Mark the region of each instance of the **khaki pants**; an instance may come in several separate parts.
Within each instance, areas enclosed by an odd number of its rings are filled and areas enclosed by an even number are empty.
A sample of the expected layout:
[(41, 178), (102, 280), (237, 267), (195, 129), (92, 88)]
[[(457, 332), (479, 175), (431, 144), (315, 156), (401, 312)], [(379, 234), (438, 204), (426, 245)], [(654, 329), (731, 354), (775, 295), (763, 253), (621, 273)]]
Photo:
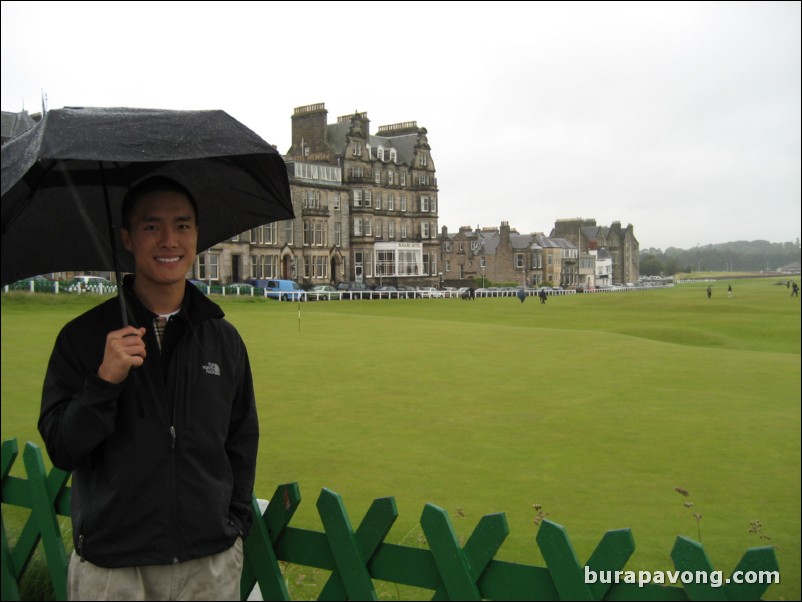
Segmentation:
[(70, 600), (154, 600), (158, 601), (177, 600), (240, 600), (240, 582), (243, 564), (243, 540), (239, 538), (230, 549), (215, 555), (171, 565), (157, 565), (108, 569), (97, 566), (87, 561), (82, 561), (73, 551), (68, 572), (68, 596)]

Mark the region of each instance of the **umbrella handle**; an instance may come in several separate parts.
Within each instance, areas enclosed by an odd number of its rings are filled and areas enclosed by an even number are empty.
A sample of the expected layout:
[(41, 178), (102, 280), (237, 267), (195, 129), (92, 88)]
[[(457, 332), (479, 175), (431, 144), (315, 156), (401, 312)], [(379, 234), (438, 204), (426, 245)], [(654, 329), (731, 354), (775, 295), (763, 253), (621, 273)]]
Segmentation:
[(121, 274), (119, 268), (116, 237), (113, 218), (111, 212), (111, 207), (106, 180), (105, 171), (102, 161), (98, 161), (99, 165), (107, 218), (109, 230), (109, 236), (112, 254), (112, 258), (117, 285), (119, 302), (123, 327), (127, 327), (129, 324), (126, 305), (122, 288), (122, 283)]

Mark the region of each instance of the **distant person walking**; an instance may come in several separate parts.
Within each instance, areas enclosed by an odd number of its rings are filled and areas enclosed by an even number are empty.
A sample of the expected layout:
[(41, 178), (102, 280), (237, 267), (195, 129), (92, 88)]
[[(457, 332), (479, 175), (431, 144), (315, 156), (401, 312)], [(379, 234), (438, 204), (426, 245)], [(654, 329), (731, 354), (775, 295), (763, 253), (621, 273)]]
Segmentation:
[(712, 297), (712, 287), (710, 286), (708, 286), (706, 290), (708, 300), (709, 299)]
[(732, 284), (728, 285), (727, 294), (728, 292), (728, 298), (732, 298)]
[(540, 290), (539, 294), (538, 292), (538, 297), (540, 298), (540, 302), (541, 304), (545, 304), (547, 299), (547, 294), (545, 290)]
[(798, 294), (799, 288), (796, 282), (793, 282), (791, 287), (792, 291), (791, 293), (791, 297), (798, 297)]

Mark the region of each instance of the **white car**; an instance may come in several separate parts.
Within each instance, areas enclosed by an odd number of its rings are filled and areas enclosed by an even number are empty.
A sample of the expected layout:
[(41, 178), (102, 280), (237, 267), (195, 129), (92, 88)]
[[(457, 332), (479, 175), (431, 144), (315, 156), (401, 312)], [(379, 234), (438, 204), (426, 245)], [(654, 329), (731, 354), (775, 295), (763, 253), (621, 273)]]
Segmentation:
[(444, 298), (444, 292), (440, 291), (433, 287), (423, 287), (418, 289), (418, 293), (421, 298)]
[(75, 277), (67, 283), (66, 290), (70, 292), (78, 292), (80, 293), (89, 291), (97, 293), (107, 293), (116, 291), (116, 287), (111, 281), (106, 278), (97, 276), (87, 276), (83, 275)]

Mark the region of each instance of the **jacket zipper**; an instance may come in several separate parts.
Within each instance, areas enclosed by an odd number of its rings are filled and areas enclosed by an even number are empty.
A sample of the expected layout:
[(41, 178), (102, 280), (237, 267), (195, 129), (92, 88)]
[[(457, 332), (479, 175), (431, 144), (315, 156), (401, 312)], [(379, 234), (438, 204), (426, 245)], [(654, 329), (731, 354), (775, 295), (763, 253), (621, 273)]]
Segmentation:
[(79, 558), (80, 558), (80, 562), (85, 562), (84, 555), (83, 557), (84, 536), (82, 533), (78, 538), (78, 543), (76, 551)]

